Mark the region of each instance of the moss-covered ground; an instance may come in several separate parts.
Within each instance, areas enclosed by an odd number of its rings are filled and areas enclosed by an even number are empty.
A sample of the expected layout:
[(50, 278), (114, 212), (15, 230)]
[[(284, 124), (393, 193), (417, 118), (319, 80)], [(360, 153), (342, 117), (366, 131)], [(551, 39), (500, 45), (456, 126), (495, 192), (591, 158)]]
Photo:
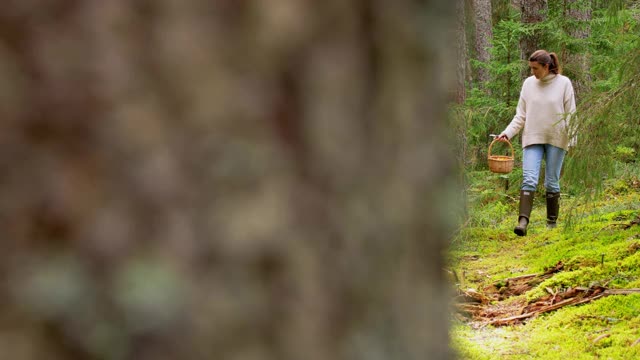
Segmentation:
[[(536, 198), (528, 236), (519, 238), (511, 231), (516, 222), (518, 176), (516, 172), (505, 177), (480, 170), (469, 175), (467, 220), (451, 243), (449, 267), (456, 275), (455, 281), (460, 289), (473, 289), (481, 293), (487, 286), (521, 275), (540, 273), (562, 261), (564, 268), (525, 293), (501, 301), (508, 302), (530, 303), (552, 292), (561, 292), (570, 288), (599, 286), (609, 289), (623, 289), (640, 288), (640, 225), (634, 223), (640, 217), (640, 182), (632, 170), (607, 183), (598, 197), (587, 198), (579, 191), (562, 193), (560, 222), (558, 228), (550, 230), (546, 228), (546, 208), (542, 190)], [(521, 323), (499, 327), (483, 324), (468, 316), (455, 314), (452, 327), (452, 345), (461, 359), (640, 359), (640, 294), (606, 296), (582, 305), (568, 306), (527, 319)], [(505, 190), (506, 180), (512, 184), (511, 189)]]

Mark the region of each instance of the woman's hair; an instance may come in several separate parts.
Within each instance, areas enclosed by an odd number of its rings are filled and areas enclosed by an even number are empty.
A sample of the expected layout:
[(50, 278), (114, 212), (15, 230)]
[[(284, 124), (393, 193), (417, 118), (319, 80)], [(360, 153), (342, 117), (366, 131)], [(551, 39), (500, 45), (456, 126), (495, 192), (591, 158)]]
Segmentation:
[(539, 63), (544, 66), (545, 65), (549, 65), (549, 72), (556, 74), (561, 74), (561, 69), (558, 57), (554, 52), (550, 53), (545, 50), (537, 50), (529, 57), (529, 61), (534, 61)]

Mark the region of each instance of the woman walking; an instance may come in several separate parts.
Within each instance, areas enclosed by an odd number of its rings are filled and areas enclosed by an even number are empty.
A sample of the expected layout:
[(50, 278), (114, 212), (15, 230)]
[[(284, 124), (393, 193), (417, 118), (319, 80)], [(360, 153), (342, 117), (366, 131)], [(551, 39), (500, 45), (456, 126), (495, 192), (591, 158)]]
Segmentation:
[(557, 54), (538, 49), (529, 57), (529, 65), (532, 75), (525, 80), (522, 87), (516, 113), (512, 121), (497, 139), (504, 141), (512, 138), (522, 130), (523, 162), (523, 180), (520, 193), (518, 224), (513, 231), (520, 236), (526, 235), (533, 203), (535, 191), (537, 187), (543, 157), (545, 161), (545, 182), (547, 209), (547, 228), (555, 227), (559, 212), (560, 185), (559, 180), (564, 157), (570, 145), (574, 145), (574, 139), (570, 139), (568, 123), (570, 115), (576, 110), (574, 91), (570, 79), (562, 75)]

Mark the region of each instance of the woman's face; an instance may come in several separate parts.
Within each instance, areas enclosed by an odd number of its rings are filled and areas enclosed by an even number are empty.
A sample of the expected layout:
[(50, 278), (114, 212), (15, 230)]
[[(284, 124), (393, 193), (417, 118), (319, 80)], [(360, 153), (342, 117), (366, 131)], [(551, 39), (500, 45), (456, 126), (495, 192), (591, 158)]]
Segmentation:
[(537, 79), (541, 79), (545, 77), (545, 76), (549, 74), (549, 64), (543, 65), (536, 61), (529, 61), (529, 66), (531, 70), (532, 75), (534, 75)]

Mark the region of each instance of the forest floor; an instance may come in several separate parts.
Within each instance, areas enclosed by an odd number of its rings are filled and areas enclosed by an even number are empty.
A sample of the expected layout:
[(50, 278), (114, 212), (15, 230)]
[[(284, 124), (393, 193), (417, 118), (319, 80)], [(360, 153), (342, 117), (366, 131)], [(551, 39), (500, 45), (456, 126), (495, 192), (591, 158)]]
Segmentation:
[(640, 359), (640, 182), (636, 175), (628, 175), (606, 183), (601, 195), (591, 200), (580, 195), (562, 193), (560, 225), (555, 229), (546, 229), (546, 211), (544, 195), (539, 194), (535, 201), (528, 235), (520, 238), (513, 233), (517, 209), (517, 189), (505, 190), (503, 177), (483, 171), (469, 174), (468, 205), (468, 221), (452, 241), (448, 269), (457, 290), (451, 334), (453, 347), (461, 359)]

